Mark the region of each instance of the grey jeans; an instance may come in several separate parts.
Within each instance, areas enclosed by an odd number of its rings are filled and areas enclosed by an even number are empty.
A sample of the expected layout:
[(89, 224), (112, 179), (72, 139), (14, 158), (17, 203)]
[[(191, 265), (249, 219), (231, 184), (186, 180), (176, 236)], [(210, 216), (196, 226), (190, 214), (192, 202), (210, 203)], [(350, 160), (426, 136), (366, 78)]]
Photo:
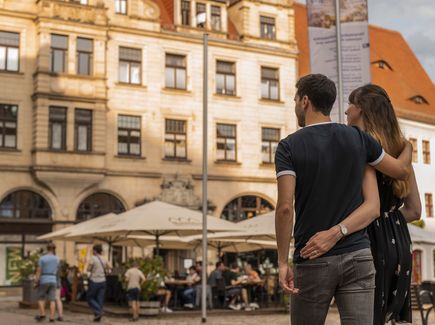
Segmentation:
[(364, 249), (353, 252), (335, 256), (322, 257), (296, 264), (294, 268), (295, 286), (300, 290), (298, 294), (291, 297), (291, 325), (319, 325), (324, 324), (332, 298), (334, 297), (339, 311), (342, 325), (364, 325), (373, 324), (374, 293), (375, 285), (375, 270), (370, 249)]

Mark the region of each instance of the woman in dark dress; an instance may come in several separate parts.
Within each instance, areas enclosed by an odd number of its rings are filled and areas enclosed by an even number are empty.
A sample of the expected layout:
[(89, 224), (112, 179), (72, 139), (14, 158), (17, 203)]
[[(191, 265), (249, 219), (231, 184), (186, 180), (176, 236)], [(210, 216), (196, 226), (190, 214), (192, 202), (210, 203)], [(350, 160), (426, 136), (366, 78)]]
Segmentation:
[[(412, 264), (412, 252), (410, 235), (406, 223), (420, 218), (421, 205), (413, 169), (408, 181), (395, 180), (377, 172), (377, 178), (381, 207), (380, 216), (368, 228), (374, 262), (376, 270), (376, 283), (374, 309), (374, 325), (380, 325), (390, 321), (403, 322), (412, 322), (410, 291)], [(379, 141), (386, 152), (395, 157), (399, 155), (403, 149), (405, 142), (390, 100), (386, 91), (377, 85), (369, 84), (354, 90), (349, 97), (349, 107), (346, 113), (349, 125), (357, 126), (366, 131)]]

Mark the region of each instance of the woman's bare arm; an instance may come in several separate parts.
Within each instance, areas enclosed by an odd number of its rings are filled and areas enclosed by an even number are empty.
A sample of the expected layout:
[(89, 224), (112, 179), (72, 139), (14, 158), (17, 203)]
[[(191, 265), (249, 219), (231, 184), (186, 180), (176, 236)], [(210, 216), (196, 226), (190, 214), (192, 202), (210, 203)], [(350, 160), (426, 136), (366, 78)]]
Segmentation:
[(407, 222), (411, 222), (420, 219), (421, 215), (421, 208), (422, 210), (419, 192), (413, 167), (411, 167), (411, 171), (410, 176), (408, 180), (409, 182), (409, 188), (410, 190), (408, 196), (404, 200), (404, 205), (400, 209), (400, 210), (404, 217)]

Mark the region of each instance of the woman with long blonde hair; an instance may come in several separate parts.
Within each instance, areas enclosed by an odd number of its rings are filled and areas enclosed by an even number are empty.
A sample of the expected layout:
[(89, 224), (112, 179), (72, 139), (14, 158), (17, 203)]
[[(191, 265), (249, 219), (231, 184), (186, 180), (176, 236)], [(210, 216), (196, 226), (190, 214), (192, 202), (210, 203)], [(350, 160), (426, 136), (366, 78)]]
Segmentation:
[[(412, 322), (412, 316), (410, 296), (410, 290), (412, 266), (411, 240), (406, 223), (420, 218), (421, 206), (414, 170), (407, 181), (394, 180), (378, 172), (377, 179), (381, 206), (380, 217), (368, 227), (368, 232), (371, 242), (371, 246), (376, 272), (376, 282), (373, 324), (378, 325), (391, 321), (404, 322)], [(398, 157), (406, 145), (390, 99), (386, 91), (378, 85), (368, 84), (354, 90), (349, 97), (349, 107), (346, 112), (348, 125), (357, 126), (371, 135), (378, 140), (386, 152), (394, 157)]]

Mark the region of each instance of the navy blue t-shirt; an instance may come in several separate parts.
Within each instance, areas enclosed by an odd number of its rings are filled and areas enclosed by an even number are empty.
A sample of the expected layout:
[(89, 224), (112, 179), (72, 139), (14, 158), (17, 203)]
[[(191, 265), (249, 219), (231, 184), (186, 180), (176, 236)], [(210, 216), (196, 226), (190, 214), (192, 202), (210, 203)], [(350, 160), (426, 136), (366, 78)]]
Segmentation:
[[(384, 158), (384, 151), (378, 142), (368, 134), (355, 127), (350, 127), (332, 122), (311, 125), (299, 130), (280, 141), (276, 152), (275, 159), (277, 178), (284, 175), (296, 176), (295, 203), (296, 218), (294, 231), (295, 245), (294, 262), (301, 262), (300, 251), (311, 237), (318, 232), (326, 230), (336, 225), (342, 221), (363, 203), (362, 184), (365, 167), (367, 163), (374, 166)], [(349, 235), (342, 239), (328, 252), (324, 256), (337, 255), (370, 247), (370, 242), (365, 229)]]

